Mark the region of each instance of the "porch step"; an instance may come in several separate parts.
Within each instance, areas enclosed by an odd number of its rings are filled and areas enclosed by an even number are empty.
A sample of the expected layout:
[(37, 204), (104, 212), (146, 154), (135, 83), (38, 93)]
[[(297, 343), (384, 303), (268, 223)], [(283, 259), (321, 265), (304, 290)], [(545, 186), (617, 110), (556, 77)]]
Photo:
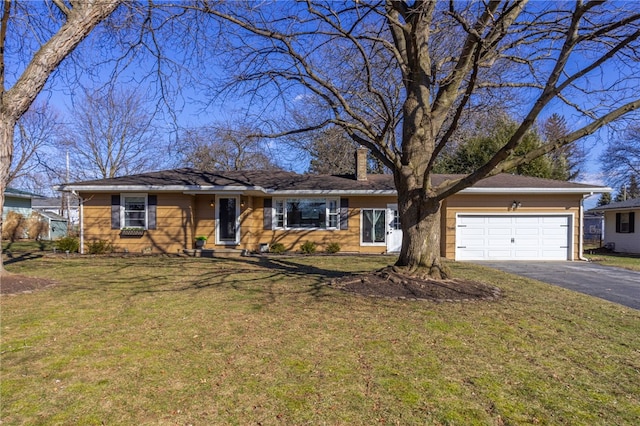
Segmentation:
[(244, 256), (248, 254), (247, 250), (235, 249), (186, 249), (182, 251), (185, 254), (192, 257), (223, 258), (232, 258)]

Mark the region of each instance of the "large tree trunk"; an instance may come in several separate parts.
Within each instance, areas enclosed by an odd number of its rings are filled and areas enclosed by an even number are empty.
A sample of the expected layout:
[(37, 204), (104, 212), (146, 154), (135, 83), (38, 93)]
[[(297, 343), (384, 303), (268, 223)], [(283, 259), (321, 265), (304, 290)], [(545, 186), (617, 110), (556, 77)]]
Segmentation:
[(3, 256), (1, 240), (1, 236), (3, 227), (3, 221), (2, 217), (4, 210), (5, 191), (11, 163), (13, 151), (13, 137), (15, 129), (16, 120), (8, 116), (3, 110), (0, 113), (0, 275), (4, 274)]
[(449, 270), (443, 262), (441, 258), (440, 239), (441, 235), (440, 204), (438, 200), (423, 195), (424, 191), (420, 189), (409, 189), (408, 184), (405, 180), (396, 176), (396, 184), (398, 192), (398, 204), (403, 234), (402, 248), (396, 266), (405, 268), (408, 273), (426, 278), (445, 279), (450, 276)]

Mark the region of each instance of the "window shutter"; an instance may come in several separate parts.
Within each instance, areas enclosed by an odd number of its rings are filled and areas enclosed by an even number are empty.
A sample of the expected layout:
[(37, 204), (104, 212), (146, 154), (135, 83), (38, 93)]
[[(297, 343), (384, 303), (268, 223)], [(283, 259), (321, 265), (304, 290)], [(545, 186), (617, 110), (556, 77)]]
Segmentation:
[(156, 216), (157, 210), (157, 195), (148, 195), (148, 222), (147, 229), (154, 230), (157, 226)]
[(265, 230), (269, 230), (273, 229), (272, 208), (272, 198), (264, 198), (263, 205), (264, 203), (263, 212), (263, 225)]
[(120, 229), (120, 195), (111, 195), (111, 229)]
[(615, 230), (616, 233), (620, 233), (621, 231), (621, 213), (616, 213), (616, 217)]
[(629, 233), (634, 233), (635, 231), (634, 226), (635, 212), (630, 212), (629, 215)]
[(349, 202), (348, 198), (341, 198), (340, 201), (340, 229), (345, 230), (349, 229), (348, 228), (348, 212)]

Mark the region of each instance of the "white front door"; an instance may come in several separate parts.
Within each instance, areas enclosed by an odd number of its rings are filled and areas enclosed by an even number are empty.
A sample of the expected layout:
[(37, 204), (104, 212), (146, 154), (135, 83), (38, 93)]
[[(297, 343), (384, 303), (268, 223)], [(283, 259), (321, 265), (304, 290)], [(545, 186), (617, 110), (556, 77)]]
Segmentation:
[(239, 205), (237, 196), (218, 196), (216, 204), (216, 244), (237, 245), (239, 242)]
[(397, 204), (387, 204), (387, 237), (386, 241), (387, 247), (387, 252), (400, 252), (402, 245), (402, 228), (401, 230)]

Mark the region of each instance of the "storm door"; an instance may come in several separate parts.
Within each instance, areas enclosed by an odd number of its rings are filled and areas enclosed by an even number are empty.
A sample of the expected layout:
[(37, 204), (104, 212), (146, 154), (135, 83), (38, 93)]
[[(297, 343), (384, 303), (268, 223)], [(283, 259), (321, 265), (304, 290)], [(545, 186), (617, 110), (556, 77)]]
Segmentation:
[(238, 208), (238, 201), (237, 197), (227, 197), (219, 196), (216, 205), (217, 222), (216, 243), (234, 245), (239, 243), (239, 228), (238, 219), (239, 215)]

